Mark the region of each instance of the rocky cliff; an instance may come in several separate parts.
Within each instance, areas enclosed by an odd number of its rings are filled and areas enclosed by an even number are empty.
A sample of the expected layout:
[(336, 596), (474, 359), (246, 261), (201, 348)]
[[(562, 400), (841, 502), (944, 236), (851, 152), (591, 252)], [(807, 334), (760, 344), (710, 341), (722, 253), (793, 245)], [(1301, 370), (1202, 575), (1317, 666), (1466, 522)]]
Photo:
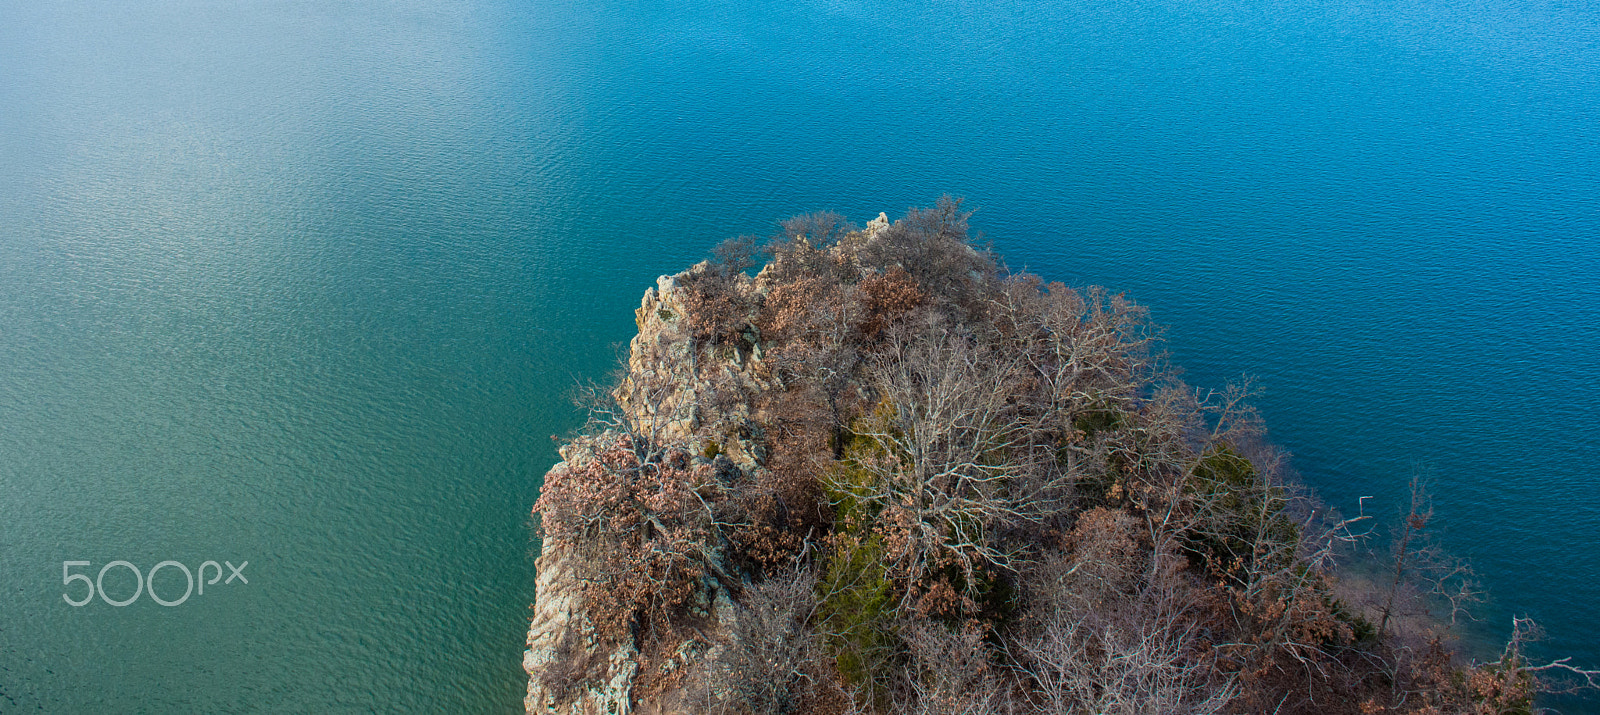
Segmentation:
[[(660, 441), (684, 444), (698, 465), (745, 471), (758, 469), (762, 457), (760, 444), (752, 438), (751, 396), (773, 387), (775, 379), (762, 366), (761, 342), (751, 327), (732, 345), (697, 344), (689, 324), (695, 312), (682, 285), (705, 276), (711, 268), (704, 262), (678, 275), (659, 277), (657, 286), (646, 291), (636, 312), (637, 336), (631, 341), (627, 375), (613, 393), (626, 421)], [(684, 638), (667, 659), (651, 664), (656, 673), (642, 673), (638, 644), (627, 640), (613, 647), (603, 646), (588, 618), (581, 590), (585, 559), (569, 546), (546, 544), (537, 561), (537, 592), (522, 665), (529, 677), (526, 712), (544, 715), (614, 715), (688, 712), (681, 689), (670, 687), (638, 692), (642, 680), (669, 681), (674, 672), (691, 669), (728, 639), (737, 612), (730, 598), (729, 567), (712, 567), (692, 597), (702, 627), (694, 638)], [(603, 675), (574, 693), (552, 685), (551, 671), (570, 667), (575, 662), (603, 663)], [(591, 447), (580, 440), (561, 448), (562, 461), (553, 466), (547, 479), (572, 468), (573, 461)], [(747, 295), (755, 291), (754, 281), (740, 274), (734, 288)], [(717, 404), (717, 414), (706, 414), (706, 404)]]

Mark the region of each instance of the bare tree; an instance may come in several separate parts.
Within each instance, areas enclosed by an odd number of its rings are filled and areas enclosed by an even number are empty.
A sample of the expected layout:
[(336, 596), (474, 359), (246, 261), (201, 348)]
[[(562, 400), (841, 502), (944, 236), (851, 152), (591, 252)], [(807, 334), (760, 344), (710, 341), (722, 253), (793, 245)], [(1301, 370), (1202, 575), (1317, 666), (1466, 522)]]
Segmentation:
[[(1575, 694), (1587, 692), (1600, 692), (1600, 669), (1584, 669), (1571, 665), (1569, 657), (1538, 664), (1529, 661), (1524, 651), (1527, 644), (1542, 639), (1544, 632), (1531, 618), (1513, 617), (1512, 634), (1499, 660), (1477, 666), (1474, 670), (1478, 673), (1497, 675), (1510, 686), (1513, 693), (1519, 688), (1533, 693), (1556, 694)], [(1469, 686), (1475, 685), (1469, 676)]]
[(1447, 553), (1433, 538), (1429, 528), (1433, 519), (1432, 501), (1426, 483), (1420, 475), (1413, 475), (1409, 488), (1409, 504), (1396, 531), (1391, 550), (1393, 574), (1381, 612), (1378, 632), (1381, 637), (1388, 632), (1391, 617), (1396, 613), (1397, 604), (1414, 603), (1424, 612), (1434, 603), (1443, 605), (1452, 624), (1473, 604), (1481, 600), (1482, 593), (1471, 567), (1466, 562)]
[(591, 383), (581, 386), (575, 402), (588, 413), (583, 433), (594, 434), (609, 430), (629, 435), (640, 450), (642, 459), (648, 458), (648, 451), (668, 442), (674, 437), (687, 435), (702, 413), (702, 397), (689, 388), (696, 383), (697, 361), (694, 350), (684, 351), (685, 359), (663, 359), (659, 356), (640, 354), (634, 356), (613, 374), (612, 386)]
[(856, 231), (855, 227), (845, 221), (843, 216), (832, 212), (815, 212), (787, 219), (781, 223), (781, 231), (771, 238), (765, 249), (773, 258), (768, 268), (769, 277), (778, 282), (786, 282), (806, 276), (838, 278), (847, 278), (856, 266), (832, 250), (845, 237)]
[(764, 302), (761, 315), (763, 336), (775, 345), (768, 362), (779, 371), (785, 381), (816, 387), (833, 402), (853, 377), (860, 358), (856, 343), (866, 313), (855, 288), (828, 276), (808, 276), (794, 281), (771, 287)]
[(725, 240), (717, 245), (712, 252), (714, 266), (720, 274), (730, 277), (743, 273), (756, 265), (757, 237), (746, 235)]
[(885, 351), (874, 357), (868, 372), (882, 402), (871, 415), (856, 422), (851, 429), (864, 446), (849, 455), (849, 465), (834, 478), (836, 491), (853, 495), (876, 512), (896, 572), (915, 582), (936, 566), (948, 563), (961, 569), (969, 589), (977, 585), (976, 570), (987, 566), (1011, 570), (1020, 550), (998, 539), (1000, 529), (1040, 519), (1066, 506), (1051, 493), (1060, 484), (1052, 454), (1036, 442), (1037, 424), (1013, 399), (1015, 383), (1023, 377), (1022, 357), (993, 351), (933, 319), (918, 326), (895, 331)]
[(810, 626), (817, 609), (815, 572), (797, 565), (743, 589), (731, 630), (704, 672), (700, 684), (691, 698), (703, 703), (702, 709), (768, 715), (795, 713), (830, 685), (822, 674), (820, 638)]
[[(1108, 513), (1098, 523), (1079, 528), (1080, 554), (1035, 596), (1044, 598), (1044, 623), (1036, 635), (1022, 639), (1017, 647), (1024, 672), (1028, 675), (1044, 711), (1054, 713), (1134, 714), (1139, 713), (1217, 713), (1228, 707), (1239, 690), (1235, 679), (1215, 669), (1214, 654), (1201, 647), (1202, 620), (1195, 611), (1197, 602), (1180, 572), (1182, 559), (1170, 553), (1132, 557), (1146, 562), (1143, 569), (1132, 575), (1136, 584), (1130, 593), (1123, 584), (1095, 584), (1092, 572), (1120, 562), (1127, 566), (1129, 554), (1107, 560), (1093, 542), (1104, 539), (1122, 541), (1128, 534), (1104, 522), (1117, 520)], [(1087, 592), (1104, 591), (1099, 598), (1084, 598), (1074, 584), (1089, 586)]]
[(1143, 387), (1154, 375), (1156, 357), (1150, 349), (1157, 338), (1157, 330), (1148, 324), (1146, 310), (1122, 297), (1091, 286), (1084, 295), (1057, 282), (1043, 287), (1037, 277), (1025, 274), (1007, 277), (990, 300), (991, 319), (1011, 348), (1021, 352), (1041, 381), (1042, 412), (1055, 418), (1062, 433), (1074, 430), (1073, 423), (1086, 412), (1129, 409)]
[(937, 622), (921, 618), (906, 618), (899, 624), (898, 629), (909, 651), (909, 662), (904, 674), (908, 683), (895, 710), (920, 715), (998, 715), (1021, 712), (1022, 708), (1004, 671), (993, 663), (989, 647), (983, 642), (984, 630), (971, 621), (953, 629)]

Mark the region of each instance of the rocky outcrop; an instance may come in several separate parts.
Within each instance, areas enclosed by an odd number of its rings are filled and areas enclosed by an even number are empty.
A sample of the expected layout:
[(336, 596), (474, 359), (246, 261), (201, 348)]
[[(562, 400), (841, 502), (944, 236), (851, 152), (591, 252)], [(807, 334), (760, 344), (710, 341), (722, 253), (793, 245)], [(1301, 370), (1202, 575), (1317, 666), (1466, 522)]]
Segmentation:
[[(543, 551), (537, 561), (536, 599), (522, 666), (531, 677), (524, 703), (527, 713), (569, 713), (573, 715), (623, 715), (630, 712), (633, 679), (638, 671), (632, 644), (623, 644), (608, 654), (597, 653), (599, 646), (585, 631), (591, 630), (584, 621), (582, 598), (577, 589), (578, 580), (574, 577), (575, 555), (569, 549), (551, 548)], [(569, 665), (568, 659), (589, 660), (605, 654), (607, 669), (600, 688), (586, 688), (574, 698), (565, 698), (560, 687), (547, 683), (546, 670)], [(583, 642), (565, 643), (566, 638), (583, 638)]]
[[(758, 468), (763, 456), (750, 406), (753, 395), (780, 386), (763, 366), (760, 336), (748, 327), (740, 341), (715, 347), (696, 343), (688, 323), (693, 314), (684, 284), (700, 278), (711, 268), (703, 263), (675, 276), (660, 276), (656, 286), (647, 290), (635, 315), (639, 333), (631, 342), (627, 375), (614, 393), (625, 416), (640, 431), (662, 441), (685, 445), (698, 462), (716, 459), (723, 467), (747, 471)], [(669, 688), (641, 692), (640, 685), (649, 676), (666, 676), (714, 657), (730, 635), (736, 613), (726, 564), (712, 564), (691, 609), (703, 627), (696, 638), (682, 642), (670, 657), (646, 665), (656, 672), (643, 672), (636, 643), (602, 646), (586, 616), (581, 591), (584, 557), (569, 546), (546, 545), (537, 560), (536, 596), (522, 664), (530, 679), (524, 703), (527, 713), (543, 715), (664, 715), (694, 712), (679, 705), (683, 692)], [(569, 468), (578, 445), (562, 447), (562, 460), (551, 468), (552, 475)], [(590, 676), (575, 684), (562, 679), (576, 664), (588, 664)], [(735, 289), (748, 296), (755, 290), (753, 280), (739, 275)], [(715, 414), (707, 414), (707, 404), (716, 404)]]
[[(717, 346), (699, 344), (691, 338), (690, 321), (694, 311), (687, 297), (686, 283), (701, 279), (712, 268), (704, 261), (681, 274), (659, 277), (655, 288), (647, 289), (635, 314), (639, 333), (630, 341), (629, 372), (615, 394), (630, 419), (664, 441), (691, 441), (700, 446), (711, 440), (741, 468), (751, 469), (763, 460), (758, 446), (748, 433), (756, 427), (750, 416), (754, 396), (769, 389), (782, 389), (781, 381), (764, 368), (760, 333), (753, 325), (745, 327), (737, 341)], [(735, 281), (734, 289), (747, 297), (756, 293), (756, 282), (741, 273)], [(715, 413), (707, 413), (706, 405), (715, 405)]]
[[(711, 264), (703, 262), (679, 274), (659, 277), (655, 286), (646, 290), (635, 314), (638, 333), (631, 341), (627, 372), (612, 394), (631, 430), (661, 444), (679, 445), (699, 463), (715, 459), (720, 471), (735, 470), (746, 477), (762, 470), (766, 457), (761, 424), (771, 416), (753, 414), (763, 392), (785, 390), (785, 384), (769, 363), (753, 313), (762, 301), (770, 276), (718, 275)], [(537, 591), (522, 665), (530, 677), (525, 702), (527, 713), (543, 715), (601, 715), (695, 713), (677, 704), (685, 696), (682, 687), (654, 687), (677, 670), (691, 670), (718, 657), (719, 649), (732, 647), (738, 610), (729, 594), (745, 584), (723, 582), (739, 578), (726, 563), (710, 563), (690, 614), (699, 623), (697, 637), (666, 648), (669, 657), (644, 658), (635, 643), (602, 646), (586, 616), (582, 595), (585, 559), (571, 547), (547, 544), (537, 562)], [(695, 291), (707, 281), (717, 282), (717, 294), (734, 296), (733, 303), (752, 313), (729, 324), (741, 326), (736, 334), (716, 340), (695, 339), (697, 312), (704, 297)], [(853, 264), (855, 251), (892, 225), (882, 213), (862, 230), (847, 233), (830, 249), (841, 264)], [(566, 470), (584, 448), (582, 441), (562, 447), (562, 460), (552, 467), (547, 479)], [(576, 670), (586, 673), (576, 684), (564, 676)]]

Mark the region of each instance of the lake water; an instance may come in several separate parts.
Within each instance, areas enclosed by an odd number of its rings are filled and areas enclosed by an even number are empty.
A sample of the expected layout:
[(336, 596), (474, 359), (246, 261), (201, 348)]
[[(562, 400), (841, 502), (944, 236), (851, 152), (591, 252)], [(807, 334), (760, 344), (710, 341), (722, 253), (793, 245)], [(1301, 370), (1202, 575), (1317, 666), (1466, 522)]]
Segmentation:
[[(540, 1), (145, 2), (0, 0), (0, 644), (0, 711), (516, 711), (524, 686), (519, 665), (537, 547), (527, 515), (560, 434), (579, 422), (564, 395), (577, 378), (600, 376), (634, 328), (630, 311), (657, 274), (679, 270), (729, 235), (770, 232), (779, 217), (830, 208), (861, 222), (955, 193), (980, 209), (972, 220), (1014, 266), (1076, 284), (1105, 284), (1150, 306), (1190, 382), (1214, 387), (1247, 372), (1265, 390), (1258, 403), (1304, 479), (1336, 507), (1392, 514), (1414, 469), (1432, 472), (1445, 544), (1475, 563), (1493, 593), (1473, 638), (1504, 638), (1512, 613), (1534, 615), (1551, 633), (1539, 653), (1600, 660), (1600, 15), (1589, 2), (1550, 0), (1128, 0), (1112, 2)], [(240, 581), (218, 582), (179, 605), (67, 605), (115, 559), (148, 572), (161, 561), (249, 563)], [(133, 572), (116, 565), (100, 578), (111, 601), (135, 593)], [(181, 568), (165, 566), (150, 581), (169, 602), (186, 586)]]

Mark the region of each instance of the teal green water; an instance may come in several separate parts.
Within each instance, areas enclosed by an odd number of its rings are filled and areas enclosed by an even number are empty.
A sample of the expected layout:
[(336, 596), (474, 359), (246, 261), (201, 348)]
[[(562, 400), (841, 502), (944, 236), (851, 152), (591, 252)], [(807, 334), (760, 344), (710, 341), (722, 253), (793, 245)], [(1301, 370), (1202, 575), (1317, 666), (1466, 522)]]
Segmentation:
[[(1190, 381), (1211, 386), (1250, 372), (1265, 390), (1260, 406), (1304, 478), (1337, 507), (1391, 511), (1416, 463), (1433, 470), (1447, 545), (1475, 561), (1495, 595), (1473, 637), (1503, 638), (1511, 613), (1536, 615), (1552, 632), (1542, 651), (1600, 665), (1600, 516), (1593, 456), (1600, 448), (1600, 17), (1585, 3), (1248, 0), (1089, 2), (439, 2), (0, 2), (0, 650), (0, 712), (514, 711), (521, 705), (520, 657), (537, 547), (527, 515), (560, 434), (579, 422), (564, 395), (577, 378), (600, 376), (633, 329), (631, 312), (644, 288), (732, 234), (769, 232), (776, 218), (822, 208), (862, 220), (955, 193), (981, 208), (973, 220), (1014, 265), (1073, 283), (1105, 283), (1151, 306)], [(178, 606), (63, 603), (63, 561), (90, 561), (89, 577), (119, 558), (147, 572), (158, 562), (248, 561), (248, 583), (217, 584)], [(112, 600), (133, 594), (133, 576), (119, 566), (103, 582)], [(182, 574), (168, 568), (154, 582), (168, 600), (183, 590)]]

